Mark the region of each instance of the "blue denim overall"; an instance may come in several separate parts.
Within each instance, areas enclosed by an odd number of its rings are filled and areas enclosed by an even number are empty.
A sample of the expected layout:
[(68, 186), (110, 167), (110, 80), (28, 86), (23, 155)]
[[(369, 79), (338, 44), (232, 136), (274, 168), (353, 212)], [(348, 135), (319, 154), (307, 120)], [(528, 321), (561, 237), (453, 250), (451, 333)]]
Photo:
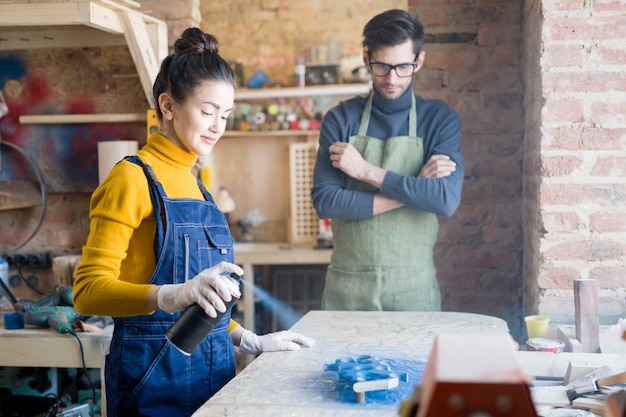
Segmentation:
[[(235, 363), (234, 350), (228, 328), (230, 317), (229, 313), (191, 355), (187, 357), (166, 340), (165, 332), (182, 313), (171, 314), (158, 310), (154, 314), (116, 318), (110, 350), (105, 366), (107, 413), (108, 417), (120, 417), (124, 416), (177, 417), (189, 416), (216, 392), (235, 376)], [(155, 242), (156, 268), (149, 282), (157, 285), (182, 283), (194, 277), (201, 271), (222, 261), (233, 262), (233, 241), (224, 214), (218, 209), (208, 191), (198, 182), (206, 200), (168, 198), (150, 166), (145, 164), (135, 155), (127, 159), (143, 168), (149, 183), (151, 197), (157, 218)]]

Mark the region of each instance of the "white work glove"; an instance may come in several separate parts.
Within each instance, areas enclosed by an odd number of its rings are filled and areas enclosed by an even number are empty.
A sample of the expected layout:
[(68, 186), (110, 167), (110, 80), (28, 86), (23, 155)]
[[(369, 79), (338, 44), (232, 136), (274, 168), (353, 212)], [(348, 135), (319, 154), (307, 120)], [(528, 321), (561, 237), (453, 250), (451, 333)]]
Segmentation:
[(182, 310), (195, 303), (199, 304), (209, 317), (217, 317), (217, 311), (226, 312), (226, 308), (224, 301), (231, 301), (231, 295), (227, 285), (222, 276), (233, 272), (239, 275), (243, 275), (244, 270), (237, 265), (227, 262), (222, 262), (212, 267), (202, 271), (192, 279), (182, 284), (168, 284), (160, 286), (157, 298), (158, 308), (171, 314)]
[(249, 330), (244, 329), (240, 341), (239, 348), (243, 353), (254, 354), (259, 354), (263, 352), (274, 351), (291, 351), (300, 349), (301, 346), (306, 347), (311, 347), (316, 343), (313, 339), (291, 331), (280, 331), (259, 336)]

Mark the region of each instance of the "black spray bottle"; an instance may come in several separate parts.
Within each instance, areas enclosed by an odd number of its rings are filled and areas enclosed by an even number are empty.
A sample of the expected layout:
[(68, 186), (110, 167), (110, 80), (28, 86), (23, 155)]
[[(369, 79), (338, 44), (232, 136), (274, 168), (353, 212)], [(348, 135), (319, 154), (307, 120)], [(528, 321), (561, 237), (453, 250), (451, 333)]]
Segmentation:
[(227, 284), (232, 297), (231, 301), (225, 302), (226, 312), (217, 312), (217, 317), (213, 318), (209, 317), (199, 305), (195, 303), (187, 308), (183, 313), (166, 332), (167, 339), (180, 351), (186, 355), (190, 355), (197, 347), (218, 324), (229, 311), (240, 297), (241, 293), (239, 287), (242, 276), (232, 273), (228, 276), (222, 276)]

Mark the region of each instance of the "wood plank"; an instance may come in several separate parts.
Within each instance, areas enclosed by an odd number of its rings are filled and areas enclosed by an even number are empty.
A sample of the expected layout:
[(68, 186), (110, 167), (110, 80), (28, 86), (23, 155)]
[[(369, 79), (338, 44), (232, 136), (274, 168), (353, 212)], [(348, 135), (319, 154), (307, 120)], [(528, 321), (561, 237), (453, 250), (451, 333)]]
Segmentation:
[(576, 329), (576, 339), (580, 341), (583, 352), (596, 353), (600, 353), (599, 334), (599, 319), (597, 302), (598, 288), (598, 284), (596, 280), (589, 279), (574, 280), (575, 317)]
[(40, 206), (42, 203), (42, 199), (40, 186), (36, 183), (31, 181), (2, 181), (0, 184), (0, 210), (9, 210)]
[(565, 386), (560, 386), (548, 386), (530, 387), (531, 398), (535, 406), (565, 407), (570, 405)]
[(571, 352), (578, 353), (582, 352), (582, 346), (580, 342), (573, 333), (574, 332), (569, 331), (569, 326), (557, 325), (557, 339), (565, 343), (565, 352)]
[(152, 94), (152, 86), (160, 69), (160, 62), (156, 56), (147, 34), (146, 25), (140, 13), (131, 11), (120, 11), (124, 24), (124, 33), (132, 57), (138, 72), (145, 95), (148, 103), (151, 108), (155, 108), (156, 104)]
[(133, 114), (135, 113), (121, 113), (117, 114), (92, 114), (38, 115), (23, 115), (19, 117), (19, 122), (22, 124), (64, 124), (87, 123), (107, 123), (130, 122), (145, 122), (147, 116), (143, 113)]
[(111, 46), (126, 46), (126, 42), (123, 36), (112, 34), (88, 27), (84, 26), (56, 26), (52, 27), (24, 27), (16, 30), (12, 28), (8, 30), (4, 28), (0, 28), (0, 51), (6, 50), (60, 48), (104, 47)]
[(93, 2), (61, 2), (57, 3), (38, 3), (16, 4), (0, 4), (0, 26), (16, 27), (21, 26), (45, 26), (68, 25), (86, 25), (107, 32), (115, 34), (123, 34), (123, 28), (116, 11)]

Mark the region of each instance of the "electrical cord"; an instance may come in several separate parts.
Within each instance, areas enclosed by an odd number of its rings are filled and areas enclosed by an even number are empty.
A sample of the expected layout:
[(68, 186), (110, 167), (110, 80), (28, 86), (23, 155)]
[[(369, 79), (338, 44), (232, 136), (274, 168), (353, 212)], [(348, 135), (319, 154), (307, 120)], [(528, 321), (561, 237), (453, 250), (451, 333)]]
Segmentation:
[(16, 287), (19, 285), (19, 281), (23, 282), (32, 290), (42, 296), (46, 294), (37, 288), (37, 286), (39, 279), (36, 275), (32, 274), (27, 278), (25, 278), (22, 272), (22, 265), (18, 265), (17, 273), (9, 278), (9, 282), (11, 286)]
[(71, 333), (77, 340), (80, 348), (81, 358), (84, 373), (86, 377), (92, 391), (92, 402), (90, 405), (90, 415), (93, 415), (93, 408), (96, 402), (96, 390), (94, 385), (92, 381), (86, 366), (86, 362), (84, 354), (84, 349), (81, 341), (76, 332)]
[(42, 208), (36, 227), (28, 238), (22, 243), (13, 249), (7, 252), (5, 255), (16, 252), (27, 244), (36, 235), (43, 223), (47, 208), (47, 193), (41, 170), (34, 160), (23, 150), (15, 144), (4, 141), (0, 141), (0, 146), (8, 146), (19, 153), (27, 160), (34, 170), (40, 185), (40, 190), (42, 198)]

